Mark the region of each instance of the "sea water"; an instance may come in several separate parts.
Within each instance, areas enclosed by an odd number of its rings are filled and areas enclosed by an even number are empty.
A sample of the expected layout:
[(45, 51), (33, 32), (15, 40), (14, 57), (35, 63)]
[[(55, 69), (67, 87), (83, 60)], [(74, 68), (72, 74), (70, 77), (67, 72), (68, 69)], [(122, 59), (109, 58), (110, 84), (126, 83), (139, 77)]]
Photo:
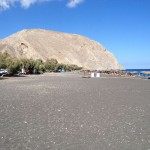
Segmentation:
[(130, 73), (136, 72), (135, 73), (135, 75), (138, 76), (149, 77), (150, 75), (150, 74), (145, 74), (142, 72), (150, 72), (150, 69), (126, 69), (125, 72)]

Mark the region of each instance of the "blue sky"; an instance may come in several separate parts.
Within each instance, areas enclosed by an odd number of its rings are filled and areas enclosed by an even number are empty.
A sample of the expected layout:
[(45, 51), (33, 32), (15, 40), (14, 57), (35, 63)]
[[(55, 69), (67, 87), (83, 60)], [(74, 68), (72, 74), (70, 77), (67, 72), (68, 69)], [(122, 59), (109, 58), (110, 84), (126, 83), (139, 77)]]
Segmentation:
[(150, 68), (150, 0), (0, 0), (0, 39), (1, 39), (23, 29), (42, 28), (42, 29), (53, 30), (70, 33), (80, 34), (88, 37), (99, 42), (110, 51), (115, 55), (120, 64), (126, 68)]

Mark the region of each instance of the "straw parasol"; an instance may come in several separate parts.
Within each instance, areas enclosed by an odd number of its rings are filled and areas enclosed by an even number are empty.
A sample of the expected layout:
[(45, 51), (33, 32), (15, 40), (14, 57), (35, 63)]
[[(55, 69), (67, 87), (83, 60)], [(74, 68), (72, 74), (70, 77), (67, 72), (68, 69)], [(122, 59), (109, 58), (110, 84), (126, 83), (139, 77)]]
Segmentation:
[(150, 75), (150, 71), (143, 71), (142, 74)]

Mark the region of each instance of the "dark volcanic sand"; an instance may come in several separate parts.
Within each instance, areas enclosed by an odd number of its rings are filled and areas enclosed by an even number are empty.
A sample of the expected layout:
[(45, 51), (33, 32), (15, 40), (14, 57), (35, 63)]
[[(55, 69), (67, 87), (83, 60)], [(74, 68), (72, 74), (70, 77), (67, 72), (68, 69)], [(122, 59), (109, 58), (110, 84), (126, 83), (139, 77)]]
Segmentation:
[(137, 79), (131, 78), (81, 78), (81, 76), (77, 74), (58, 74), (54, 75), (46, 74), (46, 75), (22, 77), (18, 78), (12, 78), (0, 81), (0, 150), (150, 150), (150, 80)]

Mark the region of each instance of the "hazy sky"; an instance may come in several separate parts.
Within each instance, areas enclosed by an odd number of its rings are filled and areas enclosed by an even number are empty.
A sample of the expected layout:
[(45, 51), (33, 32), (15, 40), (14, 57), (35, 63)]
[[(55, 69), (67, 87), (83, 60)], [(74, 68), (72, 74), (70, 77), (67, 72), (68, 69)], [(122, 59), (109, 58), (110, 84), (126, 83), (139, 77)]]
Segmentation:
[(88, 37), (99, 42), (116, 56), (120, 64), (127, 68), (150, 68), (150, 0), (0, 0), (0, 39), (12, 34), (23, 29), (38, 28), (60, 31), (63, 32), (80, 34)]

